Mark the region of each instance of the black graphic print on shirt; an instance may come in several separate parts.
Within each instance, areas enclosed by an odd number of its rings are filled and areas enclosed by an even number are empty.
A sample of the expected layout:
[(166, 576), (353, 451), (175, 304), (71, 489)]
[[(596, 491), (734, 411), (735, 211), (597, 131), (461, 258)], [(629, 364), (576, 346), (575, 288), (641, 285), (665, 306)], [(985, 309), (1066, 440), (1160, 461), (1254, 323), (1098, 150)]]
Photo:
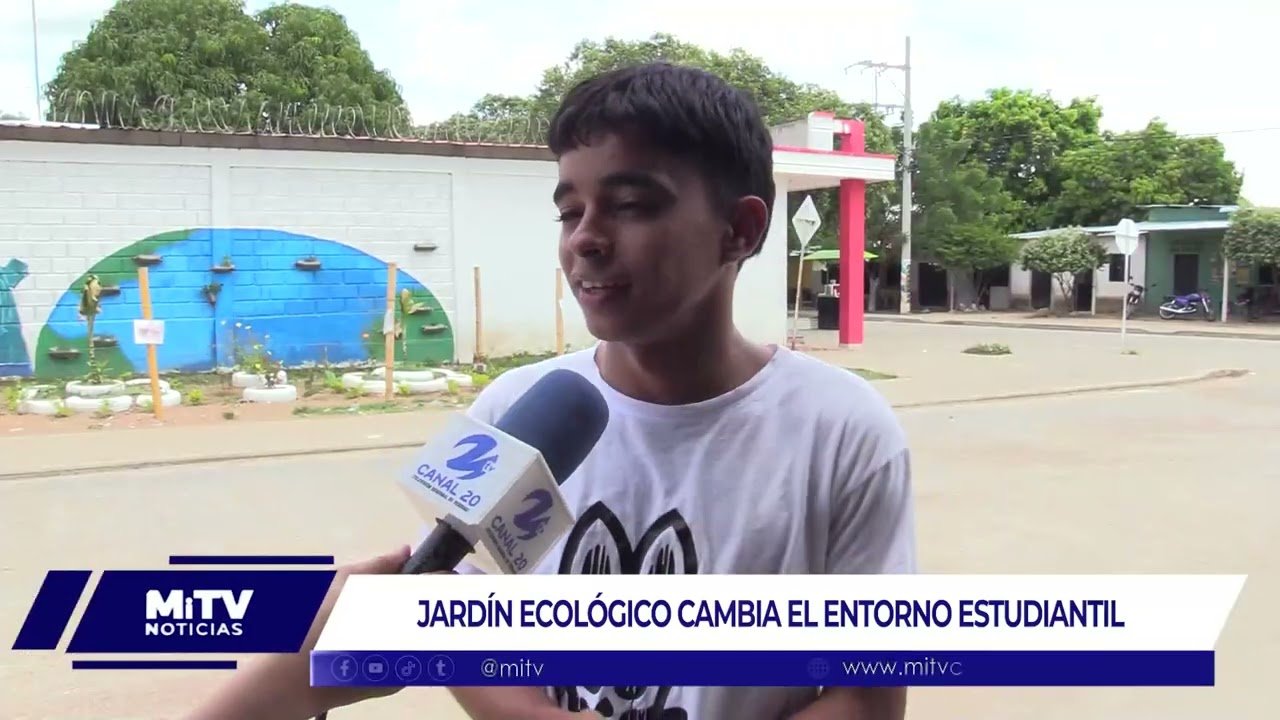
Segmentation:
[[(583, 513), (568, 536), (559, 568), (560, 574), (697, 574), (698, 558), (692, 532), (678, 510), (669, 510), (652, 523), (634, 546), (621, 522), (604, 502), (596, 502)], [(689, 714), (682, 708), (666, 707), (672, 687), (578, 687), (555, 687), (555, 696), (561, 707), (573, 711), (592, 710), (612, 720), (687, 720)]]

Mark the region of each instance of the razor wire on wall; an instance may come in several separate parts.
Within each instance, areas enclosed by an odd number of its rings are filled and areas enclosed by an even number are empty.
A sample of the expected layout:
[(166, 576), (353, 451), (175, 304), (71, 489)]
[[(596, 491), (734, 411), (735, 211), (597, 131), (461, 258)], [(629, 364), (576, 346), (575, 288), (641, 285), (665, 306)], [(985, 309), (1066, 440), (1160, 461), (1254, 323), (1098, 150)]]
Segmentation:
[(482, 144), (545, 145), (549, 121), (539, 116), (484, 118), (461, 115), (425, 125), (415, 125), (407, 107), (383, 104), (361, 106), (308, 103), (284, 103), (244, 99), (233, 101), (192, 97), (178, 98), (163, 96), (153, 101), (144, 101), (110, 92), (66, 91), (51, 101), (47, 118), (53, 122), (96, 125), (101, 128), (203, 133), (326, 137)]

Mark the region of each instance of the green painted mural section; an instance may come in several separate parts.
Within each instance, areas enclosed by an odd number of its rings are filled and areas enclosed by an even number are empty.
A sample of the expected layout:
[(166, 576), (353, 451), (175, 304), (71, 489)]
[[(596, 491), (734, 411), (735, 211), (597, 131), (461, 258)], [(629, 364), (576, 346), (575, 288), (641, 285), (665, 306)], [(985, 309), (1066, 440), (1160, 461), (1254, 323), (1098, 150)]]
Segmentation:
[[(410, 302), (417, 306), (417, 312), (406, 315), (401, 311), (398, 297), (396, 317), (404, 327), (404, 333), (395, 341), (394, 362), (407, 364), (440, 365), (453, 361), (455, 347), (452, 327), (442, 306), (432, 293), (419, 289), (410, 291)], [(385, 350), (382, 317), (370, 323), (362, 337), (370, 358), (380, 363), (385, 362)]]
[[(108, 291), (130, 281), (137, 281), (139, 267), (133, 260), (134, 256), (161, 253), (165, 247), (187, 240), (192, 231), (188, 229), (157, 234), (128, 245), (98, 261), (69, 287), (68, 291), (80, 294), (89, 274), (98, 276), (101, 286)], [(39, 334), (33, 360), (34, 375), (41, 378), (74, 378), (84, 376), (88, 371), (88, 350), (84, 338), (70, 339), (60, 334), (46, 323)], [(115, 345), (94, 347), (95, 360), (104, 365), (108, 376), (126, 378), (136, 373), (133, 365), (120, 349), (118, 342), (132, 342), (132, 338), (117, 338), (104, 335), (95, 327), (95, 335), (101, 343), (105, 337), (115, 341)], [(123, 296), (104, 294), (100, 299), (99, 322), (120, 305)], [(51, 353), (60, 350), (79, 350), (78, 355), (70, 358), (52, 357)]]

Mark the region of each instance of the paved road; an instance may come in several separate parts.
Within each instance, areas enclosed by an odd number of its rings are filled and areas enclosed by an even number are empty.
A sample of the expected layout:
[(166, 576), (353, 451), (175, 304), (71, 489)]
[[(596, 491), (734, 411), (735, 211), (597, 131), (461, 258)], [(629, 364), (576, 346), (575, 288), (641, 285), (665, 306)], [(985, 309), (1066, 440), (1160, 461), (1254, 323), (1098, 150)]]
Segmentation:
[[(928, 572), (1244, 572), (1251, 575), (1219, 645), (1219, 687), (1212, 689), (940, 689), (914, 691), (910, 718), (1165, 718), (1274, 718), (1273, 675), (1280, 649), (1280, 627), (1267, 609), (1280, 606), (1280, 445), (1276, 437), (1280, 384), (1273, 371), (1244, 378), (1178, 388), (1028, 401), (904, 410), (900, 413), (916, 447), (922, 564)], [(389, 479), (406, 452), (388, 452), (186, 467), (0, 483), (1, 631), (12, 638), (46, 567), (155, 567), (171, 552), (337, 553), (344, 562), (382, 551), (414, 535), (417, 520)], [(173, 718), (218, 675), (210, 673), (71, 673), (66, 655), (0, 655), (0, 694), (7, 718)], [(332, 718), (462, 718), (445, 693), (416, 688), (379, 702), (332, 713)]]

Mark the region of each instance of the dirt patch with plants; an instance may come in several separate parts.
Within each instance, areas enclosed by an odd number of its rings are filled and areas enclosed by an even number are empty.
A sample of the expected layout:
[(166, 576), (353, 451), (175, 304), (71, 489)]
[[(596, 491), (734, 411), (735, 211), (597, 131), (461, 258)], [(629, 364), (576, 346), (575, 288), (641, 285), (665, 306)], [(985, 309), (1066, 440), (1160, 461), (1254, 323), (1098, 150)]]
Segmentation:
[[(512, 368), (545, 359), (551, 355), (520, 354), (491, 360), (475, 366), (405, 366), (392, 368), (392, 397), (386, 398), (383, 367), (301, 368), (282, 371), (277, 365), (258, 367), (254, 361), (244, 363), (251, 380), (242, 372), (162, 375), (162, 419), (157, 419), (151, 408), (151, 391), (149, 378), (114, 378), (96, 371), (79, 380), (31, 380), (0, 383), (0, 438), (22, 434), (50, 434), (206, 425), (233, 422), (318, 418), (437, 409), (453, 410), (467, 406), (493, 378)], [(288, 385), (296, 390), (296, 399), (284, 402), (255, 402), (245, 400), (246, 382), (260, 390)]]

